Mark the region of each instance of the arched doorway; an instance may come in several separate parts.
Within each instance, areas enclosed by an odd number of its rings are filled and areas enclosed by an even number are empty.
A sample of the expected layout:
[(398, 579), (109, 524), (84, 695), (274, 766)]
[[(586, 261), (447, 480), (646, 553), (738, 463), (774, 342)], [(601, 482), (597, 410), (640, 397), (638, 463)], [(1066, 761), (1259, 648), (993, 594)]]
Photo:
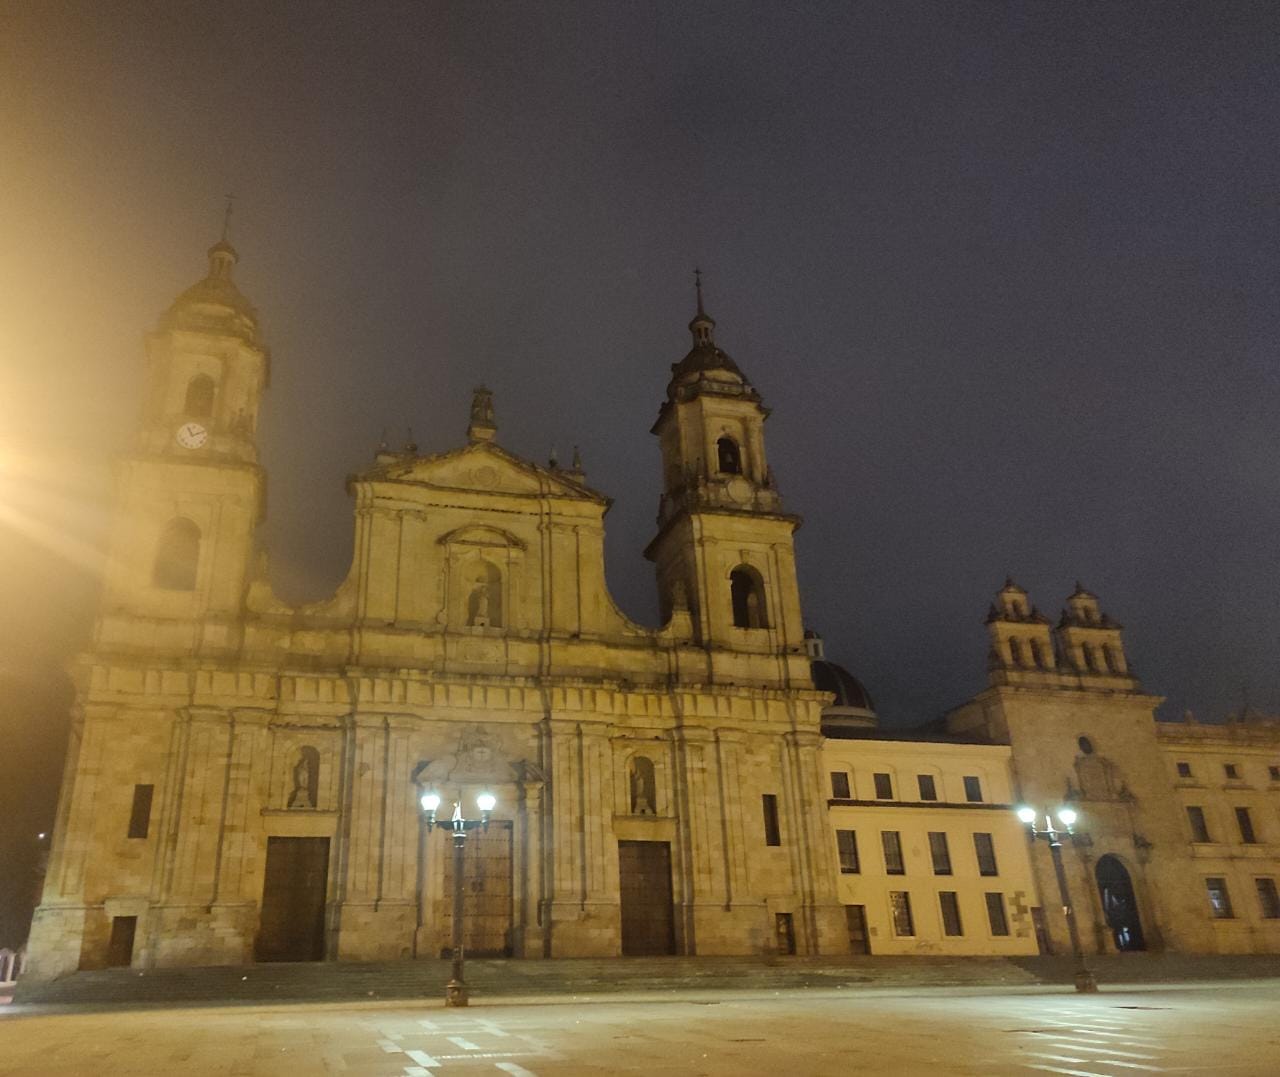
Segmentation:
[(1096, 876), (1103, 911), (1116, 948), (1121, 951), (1136, 951), (1145, 950), (1145, 942), (1135, 895), (1129, 873), (1123, 864), (1116, 856), (1109, 854), (1099, 858), (1096, 867)]

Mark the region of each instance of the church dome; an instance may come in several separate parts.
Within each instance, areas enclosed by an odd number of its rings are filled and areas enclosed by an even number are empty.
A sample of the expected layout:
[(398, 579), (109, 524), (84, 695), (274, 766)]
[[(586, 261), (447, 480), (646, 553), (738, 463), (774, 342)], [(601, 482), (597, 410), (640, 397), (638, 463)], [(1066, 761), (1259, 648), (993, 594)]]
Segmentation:
[(838, 664), (822, 659), (811, 660), (811, 673), (816, 689), (834, 693), (836, 698), (831, 707), (855, 709), (874, 713), (874, 704), (865, 687), (855, 676)]
[(208, 250), (209, 271), (206, 277), (181, 293), (163, 316), (161, 322), (162, 328), (233, 335), (255, 345), (260, 344), (256, 309), (240, 291), (232, 278), (232, 270), (239, 257), (230, 244), (223, 239)]
[(874, 730), (879, 723), (871, 696), (860, 680), (842, 666), (826, 659), (822, 639), (816, 632), (805, 630), (805, 644), (810, 660), (810, 671), (816, 690), (833, 693), (835, 699), (823, 709), (821, 717), (821, 731), (824, 736), (837, 739), (859, 736), (859, 731)]

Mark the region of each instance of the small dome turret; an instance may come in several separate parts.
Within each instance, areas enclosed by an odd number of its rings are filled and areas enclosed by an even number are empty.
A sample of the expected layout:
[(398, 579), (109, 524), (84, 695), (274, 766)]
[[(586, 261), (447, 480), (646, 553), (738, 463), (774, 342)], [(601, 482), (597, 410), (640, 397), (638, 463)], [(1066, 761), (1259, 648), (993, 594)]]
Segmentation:
[(208, 250), (209, 268), (206, 277), (181, 293), (161, 319), (161, 329), (180, 329), (206, 333), (221, 333), (237, 337), (255, 345), (260, 345), (257, 311), (235, 284), (232, 274), (238, 259), (237, 250), (223, 237)]
[(675, 400), (682, 385), (697, 381), (702, 375), (713, 372), (722, 372), (721, 381), (726, 374), (730, 383), (736, 383), (738, 393), (744, 390), (754, 399), (754, 394), (741, 371), (731, 357), (716, 345), (714, 338), (715, 321), (704, 309), (700, 270), (695, 269), (696, 313), (689, 325), (693, 340), (693, 347), (680, 362), (672, 365), (672, 378), (668, 386), (668, 399)]

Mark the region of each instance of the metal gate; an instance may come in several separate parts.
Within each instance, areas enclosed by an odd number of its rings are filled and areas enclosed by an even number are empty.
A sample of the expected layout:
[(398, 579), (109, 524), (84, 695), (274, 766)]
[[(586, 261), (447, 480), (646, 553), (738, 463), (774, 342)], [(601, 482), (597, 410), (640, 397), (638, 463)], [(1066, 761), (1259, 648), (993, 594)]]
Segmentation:
[(263, 962), (318, 961), (325, 957), (325, 913), (329, 848), (329, 838), (283, 837), (268, 837), (262, 906), (256, 946), (256, 959)]
[(627, 956), (674, 954), (675, 950), (670, 845), (666, 842), (634, 841), (619, 841), (622, 953)]

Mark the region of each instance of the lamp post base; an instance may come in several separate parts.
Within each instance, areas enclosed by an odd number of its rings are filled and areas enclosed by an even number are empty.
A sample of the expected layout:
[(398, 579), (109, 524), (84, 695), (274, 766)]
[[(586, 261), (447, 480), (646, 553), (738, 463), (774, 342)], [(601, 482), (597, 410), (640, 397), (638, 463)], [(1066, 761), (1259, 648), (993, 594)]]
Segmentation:
[(466, 984), (461, 979), (450, 979), (446, 985), (445, 998), (445, 1007), (466, 1007), (469, 1003), (469, 992)]
[(1098, 992), (1098, 986), (1096, 978), (1093, 972), (1088, 969), (1081, 969), (1076, 972), (1075, 979), (1075, 988), (1077, 992), (1084, 993), (1094, 993)]

